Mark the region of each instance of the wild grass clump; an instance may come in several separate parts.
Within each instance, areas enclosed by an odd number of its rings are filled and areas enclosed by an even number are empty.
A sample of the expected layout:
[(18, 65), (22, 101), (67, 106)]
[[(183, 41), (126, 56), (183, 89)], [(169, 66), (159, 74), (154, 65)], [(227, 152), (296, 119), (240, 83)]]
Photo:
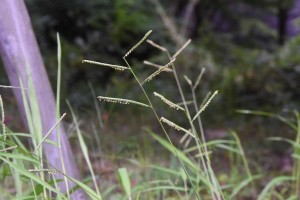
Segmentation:
[[(218, 95), (218, 91), (210, 92), (199, 102), (196, 95), (199, 88), (205, 69), (201, 69), (196, 80), (192, 80), (186, 75), (181, 76), (177, 73), (176, 60), (192, 41), (190, 39), (186, 42), (172, 55), (167, 48), (148, 39), (152, 31), (148, 31), (123, 57), (124, 65), (118, 65), (86, 60), (82, 63), (94, 64), (115, 69), (123, 73), (130, 73), (139, 87), (142, 94), (145, 98), (145, 102), (117, 97), (108, 97), (99, 93), (98, 99), (103, 102), (120, 104), (126, 106), (141, 106), (145, 113), (153, 116), (161, 128), (160, 132), (155, 132), (150, 128), (144, 128), (144, 132), (148, 134), (173, 156), (168, 160), (167, 165), (163, 165), (151, 163), (146, 166), (148, 178), (133, 185), (131, 178), (134, 174), (124, 167), (118, 168), (118, 184), (104, 189), (101, 183), (106, 181), (101, 179), (94, 169), (90, 154), (92, 150), (86, 142), (76, 115), (68, 101), (67, 102), (74, 125), (74, 130), (86, 165), (90, 174), (85, 180), (79, 181), (70, 176), (63, 170), (59, 170), (48, 164), (44, 157), (43, 144), (49, 143), (61, 149), (63, 144), (59, 141), (55, 143), (47, 139), (52, 130), (59, 127), (66, 114), (61, 115), (59, 109), (61, 70), (60, 60), (61, 56), (60, 44), (58, 41), (58, 61), (57, 102), (57, 123), (42, 137), (41, 121), (34, 91), (34, 86), (29, 78), (28, 88), (24, 89), (21, 81), (21, 88), (12, 89), (21, 89), (28, 122), (29, 134), (23, 133), (16, 133), (8, 129), (5, 125), (5, 116), (3, 102), (0, 94), (1, 127), (0, 150), (0, 186), (1, 196), (5, 199), (48, 199), (52, 198), (61, 199), (70, 199), (74, 191), (81, 189), (92, 199), (116, 198), (121, 199), (209, 199), (217, 200), (230, 199), (271, 199), (275, 198), (282, 199), (297, 199), (300, 195), (300, 120), (299, 113), (295, 111), (295, 120), (290, 120), (280, 116), (268, 113), (242, 110), (238, 111), (245, 114), (258, 114), (270, 117), (275, 117), (290, 126), (297, 133), (294, 140), (276, 137), (268, 139), (272, 141), (284, 141), (292, 145), (293, 151), (292, 156), (294, 161), (292, 174), (275, 177), (262, 187), (257, 182), (264, 177), (264, 173), (254, 174), (238, 134), (233, 131), (228, 131), (228, 136), (224, 139), (207, 140), (202, 121), (202, 116)], [(164, 55), (166, 59), (165, 65), (160, 65), (146, 60), (143, 64), (152, 66), (156, 69), (145, 78), (141, 78), (136, 72), (135, 67), (130, 64), (129, 58), (132, 52), (138, 49), (139, 45), (150, 45)], [(176, 83), (181, 102), (176, 104), (174, 100), (165, 97), (157, 88), (154, 93), (148, 91), (147, 84), (158, 76), (164, 76), (163, 72), (168, 72), (172, 74)], [(167, 107), (171, 108), (174, 115), (186, 119), (186, 123), (178, 123), (158, 112), (153, 99), (158, 99)], [(216, 166), (216, 149), (222, 150), (221, 154), (228, 157), (230, 168), (224, 171), (222, 166)], [(103, 127), (101, 115), (97, 102), (94, 102), (99, 123)], [(189, 89), (188, 95), (193, 99), (188, 99), (182, 88), (187, 85)], [(66, 192), (62, 192), (58, 186), (62, 181), (66, 186)], [(138, 160), (126, 159), (137, 166), (143, 165)], [(174, 134), (179, 136), (179, 142), (172, 139)], [(95, 134), (95, 139), (100, 146), (98, 135)], [(75, 188), (69, 185), (70, 181), (75, 184)], [(61, 155), (60, 159), (63, 167), (63, 159)], [(30, 145), (23, 144), (29, 140)], [(94, 89), (90, 86), (94, 97)], [(186, 80), (183, 84), (181, 79)]]
[[(164, 139), (155, 134), (150, 130), (146, 130), (150, 134), (161, 143), (161, 144), (175, 155), (179, 164), (178, 170), (182, 171), (181, 176), (184, 177), (185, 187), (173, 188), (174, 191), (176, 191), (180, 198), (192, 199), (194, 198), (201, 199), (202, 194), (209, 195), (211, 199), (225, 199), (225, 195), (211, 165), (210, 161), (209, 152), (206, 143), (203, 128), (201, 121), (201, 114), (210, 103), (216, 95), (217, 91), (207, 98), (200, 108), (195, 95), (195, 90), (196, 90), (204, 71), (201, 71), (199, 77), (193, 86), (191, 79), (188, 82), (194, 95), (193, 101), (194, 109), (189, 108), (178, 77), (175, 65), (176, 59), (185, 48), (190, 44), (191, 40), (189, 40), (183, 44), (181, 48), (172, 56), (166, 48), (150, 40), (147, 40), (148, 43), (164, 53), (169, 61), (164, 66), (160, 66), (147, 61), (143, 62), (159, 68), (142, 81), (135, 72), (135, 69), (129, 63), (127, 59), (130, 54), (150, 36), (150, 30), (141, 40), (128, 51), (123, 58), (130, 72), (135, 79), (147, 101), (148, 102), (143, 103), (131, 100), (117, 98), (98, 96), (99, 99), (109, 102), (125, 104), (133, 103), (147, 107), (153, 114), (160, 126), (166, 138)], [(157, 92), (154, 92), (154, 96), (158, 97), (163, 102), (169, 106), (178, 110), (182, 111), (183, 116), (186, 117), (190, 126), (189, 128), (185, 128), (167, 119), (163, 116), (159, 116), (155, 107), (152, 102), (152, 98), (148, 93), (145, 85), (155, 77), (161, 74), (161, 72), (166, 71), (167, 69), (173, 73), (183, 105), (183, 106), (178, 105)], [(187, 153), (175, 147), (165, 126), (165, 124), (179, 131), (183, 132), (182, 136), (183, 140), (193, 141), (196, 145), (193, 153)], [(155, 190), (163, 190), (164, 186), (162, 185), (158, 185)], [(139, 188), (142, 193), (148, 190), (150, 188)], [(198, 129), (194, 123), (194, 122), (197, 118)], [(183, 190), (186, 194), (181, 194)], [(195, 112), (194, 116), (190, 115)]]

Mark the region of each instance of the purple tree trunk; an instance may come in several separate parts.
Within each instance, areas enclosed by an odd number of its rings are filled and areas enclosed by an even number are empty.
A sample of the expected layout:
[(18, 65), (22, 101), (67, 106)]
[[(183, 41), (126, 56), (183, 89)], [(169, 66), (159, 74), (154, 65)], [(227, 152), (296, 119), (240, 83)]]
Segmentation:
[[(287, 36), (289, 37), (293, 37), (299, 34), (300, 32), (300, 0), (295, 0), (293, 5), (289, 11), (287, 17)], [(298, 23), (297, 21), (298, 19)]]
[[(56, 109), (55, 100), (43, 62), (36, 39), (31, 26), (31, 22), (24, 2), (23, 0), (0, 0), (0, 53), (11, 85), (20, 87), (19, 76), (26, 88), (27, 83), (26, 66), (29, 67), (34, 86), (40, 112), (43, 134), (46, 134), (56, 122)], [(79, 172), (72, 153), (68, 139), (62, 127), (61, 130), (61, 136), (62, 150), (66, 171), (68, 175), (79, 180)], [(62, 167), (60, 158), (59, 149), (53, 145), (47, 144), (43, 145), (45, 157), (49, 163), (56, 168), (62, 171)], [(25, 119), (25, 114), (20, 90), (14, 90), (14, 94), (16, 98), (23, 119)], [(72, 194), (72, 199), (86, 199), (84, 192), (79, 190)], [(57, 143), (57, 134), (55, 129), (47, 138)], [(65, 184), (63, 181), (58, 184), (62, 192), (66, 192)], [(69, 182), (70, 188), (75, 185), (71, 182)], [(62, 175), (57, 175), (57, 178), (63, 179)]]

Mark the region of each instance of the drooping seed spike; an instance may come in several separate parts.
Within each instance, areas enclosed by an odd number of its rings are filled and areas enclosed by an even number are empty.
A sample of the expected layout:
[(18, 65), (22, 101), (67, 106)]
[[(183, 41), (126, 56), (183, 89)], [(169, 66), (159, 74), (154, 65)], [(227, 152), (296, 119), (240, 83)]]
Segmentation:
[(110, 97), (98, 96), (98, 98), (100, 101), (104, 101), (112, 103), (127, 104), (134, 104), (146, 107), (150, 107), (149, 105), (136, 101), (131, 100), (127, 99), (117, 98)]
[(160, 98), (161, 100), (172, 108), (177, 109), (175, 110), (180, 110), (185, 111), (184, 108), (183, 108), (180, 106), (176, 104), (165, 98), (165, 97), (158, 93), (154, 92), (154, 95)]
[(161, 116), (160, 121), (165, 123), (170, 126), (179, 131), (182, 131), (188, 134), (194, 138), (195, 138), (194, 134), (180, 126), (169, 120), (163, 117), (162, 118)]
[(124, 66), (116, 65), (105, 63), (99, 62), (88, 60), (83, 60), (82, 63), (86, 63), (93, 64), (97, 65), (104, 66), (112, 68), (116, 70), (123, 71), (129, 69), (129, 68)]
[(37, 173), (41, 172), (45, 172), (49, 174), (54, 174), (52, 175), (57, 174), (62, 173), (58, 170), (54, 169), (30, 169), (27, 171)]
[(213, 98), (218, 94), (218, 91), (215, 91), (212, 95), (206, 102), (194, 117), (192, 120), (193, 121), (205, 110), (210, 103)]
[(164, 66), (160, 68), (145, 79), (141, 84), (145, 84), (143, 83), (150, 81), (155, 77), (161, 73), (161, 72), (170, 67), (175, 60), (174, 58), (173, 60), (172, 60)]
[(149, 31), (148, 31), (140, 41), (135, 45), (125, 54), (124, 58), (125, 58), (129, 55), (140, 45), (141, 45), (142, 42), (143, 44), (143, 40), (144, 42), (147, 38), (152, 32), (152, 30), (151, 30)]

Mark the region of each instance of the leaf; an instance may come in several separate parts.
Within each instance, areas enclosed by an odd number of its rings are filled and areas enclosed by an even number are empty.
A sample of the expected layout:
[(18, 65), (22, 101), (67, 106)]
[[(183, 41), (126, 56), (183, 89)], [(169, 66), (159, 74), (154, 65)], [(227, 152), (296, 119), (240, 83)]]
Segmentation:
[(278, 177), (277, 177), (271, 180), (265, 187), (259, 195), (258, 198), (258, 200), (265, 200), (268, 195), (270, 194), (270, 190), (277, 185), (279, 185), (283, 182), (288, 181), (294, 181), (295, 179), (294, 177), (288, 176), (280, 176)]
[(248, 178), (244, 180), (240, 183), (238, 185), (232, 192), (230, 196), (230, 200), (231, 199), (237, 195), (240, 191), (248, 185), (252, 183), (254, 181), (252, 180), (258, 179), (262, 177), (261, 175), (256, 175), (254, 176), (248, 177)]
[(96, 177), (94, 173), (94, 171), (92, 167), (91, 160), (90, 162), (88, 148), (84, 140), (81, 132), (79, 126), (78, 122), (75, 115), (69, 102), (67, 100), (67, 103), (70, 109), (72, 115), (73, 121), (74, 121), (77, 134), (80, 146), (81, 149), (90, 172), (91, 173), (95, 188), (96, 188), (97, 196), (100, 198), (98, 199), (102, 199), (101, 196), (98, 186), (97, 187)]
[(128, 198), (130, 199), (131, 195), (131, 185), (129, 176), (126, 168), (121, 168), (119, 169), (118, 170), (119, 178), (120, 178), (123, 188)]
[(32, 173), (31, 173), (26, 169), (22, 168), (19, 166), (2, 157), (0, 157), (0, 159), (4, 161), (6, 163), (11, 167), (24, 176), (29, 177), (27, 178), (31, 179), (39, 184), (40, 184), (45, 188), (51, 191), (56, 193), (56, 195), (63, 197), (65, 196), (59, 191), (46, 182), (44, 182), (41, 178), (37, 176)]

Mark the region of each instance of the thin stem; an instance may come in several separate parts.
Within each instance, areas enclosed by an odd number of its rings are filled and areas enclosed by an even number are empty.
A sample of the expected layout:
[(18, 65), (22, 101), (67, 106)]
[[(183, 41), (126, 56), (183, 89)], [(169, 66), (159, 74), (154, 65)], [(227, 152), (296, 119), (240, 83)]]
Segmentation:
[[(186, 100), (180, 83), (174, 63), (172, 63), (172, 67), (174, 76), (181, 98), (183, 102), (184, 107), (186, 111), (186, 115), (191, 126), (194, 134), (196, 137), (196, 144), (199, 150), (199, 153), (202, 154), (200, 145), (202, 144), (197, 133), (193, 123), (191, 117), (189, 110), (187, 106)], [(200, 158), (204, 170), (207, 177), (210, 179), (208, 168), (208, 164), (209, 165), (204, 159), (202, 155)], [(166, 51), (167, 55), (170, 61), (172, 58), (170, 54), (169, 51)], [(209, 181), (209, 186), (211, 191), (213, 191), (213, 188), (211, 184), (211, 181)], [(213, 194), (215, 193), (211, 192), (212, 198), (215, 199)]]
[(188, 173), (186, 167), (185, 167), (183, 162), (179, 156), (177, 151), (164, 126), (161, 122), (159, 117), (149, 97), (141, 83), (138, 78), (134, 72), (126, 59), (126, 57), (123, 57), (124, 60), (132, 74), (138, 83), (144, 94), (154, 114), (162, 129), (168, 141), (171, 145), (173, 148), (173, 150), (181, 165), (190, 182), (190, 183), (192, 186), (197, 199), (200, 200), (200, 197)]
[[(201, 140), (202, 145), (201, 145), (204, 150), (204, 154), (207, 162), (205, 162), (206, 166), (205, 165), (207, 172), (206, 170), (208, 178), (211, 180), (212, 178), (212, 176), (211, 178), (208, 172), (208, 169), (207, 169), (210, 164), (210, 161), (208, 155), (207, 151), (208, 152), (206, 144), (206, 140), (204, 134), (202, 123), (200, 117), (200, 116), (196, 119), (198, 119), (198, 123), (200, 132)], [(195, 109), (196, 112), (198, 112), (197, 100), (196, 97), (195, 92), (192, 86), (193, 85), (190, 85), (192, 93), (193, 102)], [(210, 184), (210, 188), (212, 192), (213, 191), (213, 187), (212, 184)], [(208, 182), (210, 183), (212, 182), (211, 181)]]
[[(204, 143), (203, 145), (196, 131), (194, 124), (193, 124), (189, 110), (187, 106), (186, 100), (180, 83), (174, 63), (172, 63), (173, 72), (178, 89), (179, 92), (182, 100), (183, 102), (184, 107), (186, 111), (186, 115), (188, 119), (192, 129), (196, 136), (196, 142), (197, 146), (200, 151), (199, 153), (202, 154), (200, 145), (202, 144), (204, 147), (205, 145)], [(211, 191), (215, 190), (214, 189), (211, 184), (212, 181), (218, 188), (221, 193), (222, 198), (217, 194), (217, 197), (215, 198), (214, 192), (211, 192), (212, 198), (214, 199), (225, 199), (219, 185), (215, 179), (210, 176), (210, 174), (213, 174), (213, 170), (211, 169), (209, 160), (205, 161), (201, 155), (200, 159), (202, 163), (204, 170), (209, 179), (210, 179), (209, 184)], [(166, 51), (169, 60), (171, 60), (174, 58), (170, 55), (169, 51)], [(199, 131), (202, 132), (203, 132), (203, 128)], [(207, 154), (205, 154), (206, 156), (207, 159)], [(213, 177), (215, 177), (214, 174)]]
[[(217, 181), (214, 180), (216, 179), (215, 176), (214, 172), (212, 169), (210, 165), (210, 160), (208, 156), (208, 150), (206, 145), (206, 141), (203, 128), (202, 122), (200, 116), (200, 115), (197, 117), (199, 129), (200, 130), (200, 134), (202, 142), (202, 145), (201, 145), (204, 150), (204, 155), (206, 159), (207, 168), (209, 168), (209, 172), (207, 175), (211, 182), (209, 183), (213, 182), (216, 184), (220, 191), (221, 191), (220, 187)], [(197, 104), (198, 105), (195, 93), (195, 87), (194, 87), (191, 85), (190, 85), (192, 93), (193, 102), (195, 109), (196, 113), (200, 112), (199, 111)], [(211, 184), (210, 183), (211, 189), (212, 192), (213, 190), (213, 188)], [(221, 194), (223, 197), (222, 191)], [(218, 198), (220, 198), (219, 196)], [(224, 197), (223, 198), (224, 200)]]

